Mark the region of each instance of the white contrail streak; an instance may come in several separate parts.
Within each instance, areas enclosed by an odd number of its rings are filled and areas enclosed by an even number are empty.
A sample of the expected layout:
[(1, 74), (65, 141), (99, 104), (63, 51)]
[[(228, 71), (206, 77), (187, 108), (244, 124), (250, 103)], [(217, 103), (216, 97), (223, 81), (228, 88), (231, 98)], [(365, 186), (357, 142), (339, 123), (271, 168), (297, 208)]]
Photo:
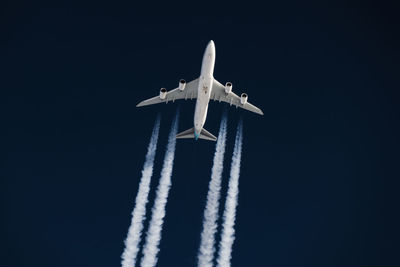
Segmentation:
[(224, 213), (223, 217), (224, 219), (219, 251), (217, 262), (219, 267), (229, 267), (231, 258), (232, 247), (234, 240), (235, 236), (234, 223), (235, 225), (236, 210), (238, 198), (239, 189), (238, 188), (239, 183), (240, 167), (241, 160), (242, 140), (242, 121), (240, 121), (237, 130), (234, 150), (233, 153), (231, 165), (230, 177)]
[(213, 261), (215, 250), (214, 243), (215, 245), (215, 233), (217, 229), (217, 224), (219, 204), (221, 185), (221, 181), (226, 140), (226, 127), (227, 121), (225, 113), (221, 120), (218, 138), (216, 145), (211, 175), (211, 179), (209, 183), (209, 190), (208, 190), (206, 206), (204, 212), (203, 229), (201, 236), (200, 246), (198, 256), (198, 266), (203, 267), (209, 267), (213, 266)]
[(149, 145), (148, 146), (147, 152), (140, 182), (138, 192), (136, 197), (135, 206), (132, 212), (131, 224), (128, 231), (127, 237), (125, 241), (125, 249), (121, 257), (122, 259), (121, 263), (123, 267), (131, 267), (135, 266), (137, 254), (139, 250), (139, 244), (143, 227), (143, 222), (145, 218), (146, 212), (146, 205), (148, 201), (148, 197), (150, 186), (151, 177), (153, 172), (153, 167), (156, 151), (159, 133), (160, 123), (160, 117), (158, 116), (155, 123)]
[(157, 261), (157, 255), (159, 251), (158, 247), (160, 242), (163, 223), (166, 211), (165, 209), (169, 192), (171, 185), (171, 179), (175, 150), (177, 129), (178, 127), (178, 111), (172, 124), (165, 156), (160, 179), (156, 194), (154, 205), (152, 209), (152, 217), (149, 226), (148, 232), (147, 232), (145, 245), (143, 251), (143, 257), (141, 261), (141, 267), (152, 267), (156, 265)]

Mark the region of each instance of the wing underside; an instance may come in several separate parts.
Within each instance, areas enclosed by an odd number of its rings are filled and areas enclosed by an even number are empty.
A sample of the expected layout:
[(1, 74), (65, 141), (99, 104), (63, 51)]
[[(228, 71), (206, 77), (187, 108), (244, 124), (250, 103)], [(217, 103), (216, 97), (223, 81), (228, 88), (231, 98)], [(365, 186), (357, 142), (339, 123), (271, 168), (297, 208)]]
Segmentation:
[[(199, 82), (198, 78), (186, 84), (184, 90), (180, 90), (179, 87), (172, 90), (166, 93), (165, 98), (161, 98), (160, 96), (156, 96), (152, 98), (143, 101), (137, 104), (137, 107), (145, 106), (150, 105), (162, 103), (174, 102), (175, 100), (186, 99), (184, 100), (197, 98)], [(243, 105), (241, 102), (241, 97), (232, 92), (226, 93), (225, 90), (225, 86), (221, 84), (221, 83), (214, 79), (210, 99), (221, 102), (222, 101), (258, 114), (263, 115), (263, 112), (257, 107), (246, 101)]]
[(247, 110), (258, 114), (263, 115), (263, 114), (262, 110), (257, 107), (246, 101), (245, 105), (241, 103), (241, 97), (232, 92), (228, 93), (225, 92), (225, 86), (221, 84), (221, 83), (214, 79), (211, 96), (210, 98), (216, 101), (222, 102), (220, 101), (222, 101), (230, 104)]
[(163, 100), (160, 96), (156, 96), (152, 98), (143, 101), (138, 104), (137, 103), (137, 107), (156, 104), (163, 103), (167, 103), (171, 101), (173, 102), (176, 100), (183, 99), (187, 100), (188, 99), (192, 99), (197, 98), (198, 80), (200, 79), (196, 79), (187, 83), (185, 87), (182, 91), (178, 88), (176, 88), (166, 93), (165, 97)]

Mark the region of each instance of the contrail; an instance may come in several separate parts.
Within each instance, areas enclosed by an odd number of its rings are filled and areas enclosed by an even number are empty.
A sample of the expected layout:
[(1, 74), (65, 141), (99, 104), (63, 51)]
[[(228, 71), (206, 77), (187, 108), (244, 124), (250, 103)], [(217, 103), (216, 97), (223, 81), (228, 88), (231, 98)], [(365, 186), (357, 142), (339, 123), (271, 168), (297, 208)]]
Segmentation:
[(217, 221), (218, 215), (221, 184), (221, 180), (223, 168), (224, 153), (225, 153), (227, 119), (224, 113), (221, 121), (218, 139), (216, 145), (211, 176), (207, 198), (206, 207), (204, 211), (203, 229), (201, 236), (200, 246), (198, 256), (198, 265), (201, 267), (210, 267), (213, 265), (213, 261), (215, 250), (214, 244), (215, 242), (215, 234), (217, 227)]
[(165, 216), (166, 210), (165, 211), (168, 196), (171, 185), (171, 178), (175, 151), (176, 139), (178, 124), (179, 112), (177, 111), (175, 118), (172, 124), (165, 156), (160, 179), (156, 194), (154, 205), (152, 209), (152, 217), (149, 226), (148, 232), (147, 232), (145, 245), (143, 251), (143, 257), (141, 261), (141, 267), (152, 267), (156, 265), (157, 261), (157, 255), (159, 251), (158, 247), (160, 242), (163, 223), (163, 220)]
[(224, 213), (223, 217), (224, 219), (221, 239), (220, 243), (218, 259), (217, 260), (218, 266), (225, 267), (229, 267), (230, 263), (232, 248), (235, 236), (235, 232), (234, 228), (236, 213), (236, 209), (238, 198), (239, 189), (238, 188), (239, 183), (240, 165), (241, 161), (242, 139), (242, 121), (240, 121), (237, 130), (234, 150), (233, 153), (231, 165), (230, 177)]
[(122, 259), (121, 263), (123, 267), (131, 267), (135, 266), (137, 254), (139, 250), (139, 243), (141, 238), (141, 234), (143, 227), (143, 222), (145, 218), (146, 212), (146, 205), (148, 201), (148, 197), (150, 186), (151, 177), (153, 172), (153, 167), (156, 151), (159, 133), (160, 123), (160, 116), (158, 116), (155, 122), (153, 129), (152, 135), (148, 147), (144, 165), (137, 195), (136, 197), (135, 206), (132, 212), (131, 224), (128, 231), (127, 237), (125, 241), (125, 249), (121, 257)]

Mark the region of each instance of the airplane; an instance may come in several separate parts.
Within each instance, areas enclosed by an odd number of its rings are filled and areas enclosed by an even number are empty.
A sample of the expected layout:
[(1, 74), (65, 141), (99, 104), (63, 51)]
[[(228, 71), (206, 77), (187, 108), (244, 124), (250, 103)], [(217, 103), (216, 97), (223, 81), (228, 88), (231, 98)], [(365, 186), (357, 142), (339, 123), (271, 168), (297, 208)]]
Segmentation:
[(227, 82), (224, 86), (213, 77), (215, 58), (215, 45), (212, 39), (206, 47), (203, 58), (200, 77), (187, 83), (182, 78), (179, 82), (178, 87), (168, 92), (165, 88), (161, 88), (159, 95), (141, 102), (136, 106), (138, 107), (172, 101), (173, 102), (179, 99), (190, 99), (197, 98), (194, 115), (194, 127), (175, 135), (177, 139), (192, 138), (214, 141), (218, 140), (215, 136), (203, 128), (205, 123), (207, 114), (209, 101), (212, 100), (221, 102), (222, 101), (253, 112), (262, 115), (264, 114), (259, 108), (253, 105), (248, 102), (248, 96), (246, 93), (242, 93), (240, 97), (232, 92), (232, 82)]

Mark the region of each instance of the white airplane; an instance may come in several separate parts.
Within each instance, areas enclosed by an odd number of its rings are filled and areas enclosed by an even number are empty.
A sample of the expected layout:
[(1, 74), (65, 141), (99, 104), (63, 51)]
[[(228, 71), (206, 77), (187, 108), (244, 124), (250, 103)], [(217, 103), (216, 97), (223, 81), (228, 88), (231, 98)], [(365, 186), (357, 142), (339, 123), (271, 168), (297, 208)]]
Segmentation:
[(207, 45), (203, 58), (200, 77), (187, 83), (185, 80), (181, 79), (178, 87), (168, 92), (165, 88), (161, 88), (159, 96), (154, 97), (143, 101), (138, 104), (137, 107), (161, 103), (164, 102), (166, 103), (180, 99), (190, 99), (197, 98), (194, 116), (194, 127), (176, 135), (176, 138), (194, 138), (197, 140), (198, 138), (207, 140), (216, 141), (216, 137), (203, 128), (204, 122), (205, 124), (210, 99), (221, 102), (223, 101), (241, 108), (263, 115), (263, 112), (258, 108), (247, 102), (248, 94), (242, 93), (240, 97), (232, 92), (232, 82), (227, 82), (224, 86), (213, 77), (214, 66), (215, 62), (215, 46), (212, 40)]

